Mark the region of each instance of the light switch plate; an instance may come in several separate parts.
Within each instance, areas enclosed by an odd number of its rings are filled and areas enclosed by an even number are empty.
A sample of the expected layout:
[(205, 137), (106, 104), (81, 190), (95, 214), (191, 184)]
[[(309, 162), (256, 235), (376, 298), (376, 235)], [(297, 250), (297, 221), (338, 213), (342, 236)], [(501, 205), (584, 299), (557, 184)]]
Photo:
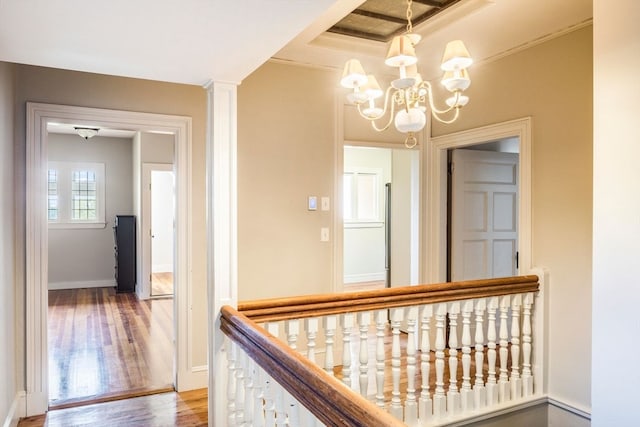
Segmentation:
[(321, 230), (320, 241), (323, 242), (328, 242), (329, 240), (329, 228), (325, 227), (322, 227)]
[(328, 197), (322, 197), (321, 200), (321, 210), (324, 211), (329, 211), (330, 209), (330, 198)]
[(308, 209), (309, 211), (313, 211), (317, 210), (317, 197), (315, 196), (309, 196), (308, 199)]

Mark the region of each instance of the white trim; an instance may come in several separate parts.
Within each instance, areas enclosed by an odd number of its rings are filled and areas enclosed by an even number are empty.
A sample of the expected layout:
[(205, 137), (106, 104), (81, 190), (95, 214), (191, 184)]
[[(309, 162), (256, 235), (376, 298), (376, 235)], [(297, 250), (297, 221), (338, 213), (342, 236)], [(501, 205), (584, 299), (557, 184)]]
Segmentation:
[(573, 414), (580, 417), (590, 421), (591, 419), (591, 413), (585, 410), (576, 407), (561, 401), (555, 399), (551, 397), (548, 397), (548, 404), (564, 410)]
[(23, 391), (19, 391), (16, 395), (10, 407), (6, 417), (1, 427), (16, 427), (20, 419), (26, 416), (25, 411), (25, 397), (26, 393)]
[(519, 163), (519, 181), (518, 234), (520, 263), (519, 274), (526, 274), (532, 269), (532, 217), (531, 200), (532, 182), (531, 178), (532, 162), (532, 139), (531, 135), (532, 121), (530, 117), (514, 120), (432, 138), (426, 143), (426, 166), (427, 170), (426, 185), (426, 216), (429, 222), (425, 223), (427, 240), (422, 263), (426, 268), (424, 280), (430, 283), (444, 282), (446, 278), (446, 211), (447, 149), (458, 148), (509, 137), (518, 137), (520, 142)]
[(209, 426), (227, 425), (227, 407), (219, 403), (227, 400), (227, 361), (224, 343), (225, 339), (220, 327), (219, 313), (223, 305), (237, 306), (238, 274), (237, 257), (237, 85), (228, 83), (212, 82), (206, 86), (207, 96), (206, 182), (207, 190), (207, 250), (208, 332), (209, 342), (208, 363), (210, 368), (208, 374), (209, 391), (208, 395), (209, 415)]
[(173, 271), (173, 264), (153, 264), (151, 269), (152, 273), (156, 273), (171, 272)]
[(114, 287), (117, 285), (114, 279), (107, 279), (105, 280), (82, 281), (64, 282), (48, 282), (48, 290), (76, 289), (89, 288)]
[(26, 167), (26, 355), (25, 359), (26, 381), (26, 412), (27, 416), (45, 413), (48, 407), (47, 295), (48, 245), (45, 195), (47, 159), (47, 122), (96, 125), (102, 127), (138, 131), (159, 131), (175, 135), (176, 197), (178, 207), (176, 216), (177, 254), (176, 271), (174, 275), (176, 286), (175, 306), (176, 368), (176, 388), (180, 391), (190, 388), (204, 387), (206, 383), (200, 375), (194, 374), (189, 350), (193, 347), (190, 335), (191, 329), (191, 258), (190, 254), (191, 230), (191, 169), (192, 121), (189, 117), (36, 103), (27, 102)]
[(344, 278), (344, 284), (346, 285), (356, 283), (377, 281), (386, 280), (386, 272), (382, 271), (382, 272), (345, 275)]

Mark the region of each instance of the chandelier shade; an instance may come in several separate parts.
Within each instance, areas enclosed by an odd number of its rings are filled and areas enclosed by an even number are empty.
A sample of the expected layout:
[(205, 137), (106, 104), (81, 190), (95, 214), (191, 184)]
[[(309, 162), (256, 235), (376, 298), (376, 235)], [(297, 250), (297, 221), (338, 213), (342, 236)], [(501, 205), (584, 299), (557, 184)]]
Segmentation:
[[(353, 91), (346, 96), (348, 100), (357, 106), (360, 116), (369, 121), (374, 130), (382, 132), (393, 124), (399, 132), (406, 133), (405, 145), (410, 149), (417, 144), (416, 132), (420, 132), (427, 123), (427, 113), (442, 123), (453, 123), (459, 116), (460, 109), (469, 102), (469, 97), (461, 94), (470, 87), (471, 82), (467, 68), (474, 62), (463, 42), (459, 40), (450, 41), (446, 46), (440, 67), (445, 73), (439, 82), (453, 95), (445, 100), (446, 107), (439, 109), (435, 105), (431, 83), (423, 80), (418, 70), (418, 59), (415, 52), (415, 46), (420, 40), (420, 36), (412, 33), (411, 16), (411, 8), (412, 0), (407, 0), (407, 33), (392, 38), (384, 64), (398, 69), (399, 77), (391, 82), (389, 87), (383, 91), (374, 75), (367, 75), (360, 62), (351, 58), (345, 65), (341, 81), (342, 86)], [(384, 97), (382, 107), (375, 106), (376, 99)]]

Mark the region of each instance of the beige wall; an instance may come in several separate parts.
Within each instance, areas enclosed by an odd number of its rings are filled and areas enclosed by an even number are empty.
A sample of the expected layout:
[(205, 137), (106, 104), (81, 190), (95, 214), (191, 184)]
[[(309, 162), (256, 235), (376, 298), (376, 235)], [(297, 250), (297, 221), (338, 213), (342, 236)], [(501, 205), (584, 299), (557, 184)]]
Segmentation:
[(105, 214), (106, 226), (102, 228), (79, 229), (67, 228), (49, 228), (48, 233), (48, 284), (50, 289), (86, 287), (88, 281), (111, 282), (115, 285), (114, 272), (115, 263), (113, 229), (115, 215), (129, 215), (133, 213), (132, 198), (133, 185), (132, 180), (132, 140), (128, 138), (113, 138), (97, 136), (86, 142), (76, 134), (48, 134), (48, 161), (88, 162), (103, 163), (105, 167)]
[(0, 342), (3, 348), (0, 352), (0, 376), (2, 383), (0, 387), (0, 423), (4, 421), (20, 387), (17, 382), (23, 371), (22, 364), (18, 362), (21, 353), (16, 336), (16, 313), (14, 307), (18, 306), (16, 299), (16, 292), (14, 262), (14, 232), (15, 228), (14, 211), (14, 154), (13, 145), (14, 135), (13, 131), (14, 119), (13, 103), (14, 97), (13, 81), (14, 77), (14, 65), (0, 62), (0, 299), (2, 306), (0, 313)]
[(472, 85), (469, 91), (470, 103), (462, 112), (462, 118), (453, 125), (445, 126), (434, 124), (433, 134), (437, 135), (528, 116), (533, 118), (533, 193), (533, 265), (549, 268), (550, 276), (548, 319), (549, 394), (554, 398), (588, 411), (591, 405), (590, 389), (592, 224), (592, 141), (593, 137), (592, 98), (592, 27), (590, 26), (491, 63), (474, 66), (471, 70)]
[[(247, 78), (238, 88), (238, 204), (239, 300), (330, 292), (333, 278), (332, 242), (320, 242), (320, 227), (331, 227), (333, 211), (307, 211), (307, 197), (314, 195), (318, 197), (333, 195), (334, 175), (334, 144), (335, 92), (339, 75), (335, 72), (268, 62)], [(331, 206), (336, 206), (332, 197)]]
[[(190, 249), (193, 263), (191, 296), (193, 303), (189, 324), (193, 326), (193, 347), (191, 351), (193, 366), (202, 366), (207, 364), (206, 259), (206, 234), (197, 230), (205, 230), (205, 143), (206, 121), (206, 92), (200, 87), (61, 70), (48, 68), (19, 65), (16, 69), (16, 163), (18, 203), (18, 232), (19, 240), (16, 245), (18, 254), (24, 254), (24, 225), (25, 152), (25, 105), (27, 101), (121, 110), (190, 116), (193, 120), (193, 159), (191, 176), (193, 189), (191, 223), (194, 231), (192, 244)], [(21, 286), (18, 305), (24, 305), (24, 278), (20, 277)], [(18, 271), (24, 270), (24, 255), (17, 259)]]

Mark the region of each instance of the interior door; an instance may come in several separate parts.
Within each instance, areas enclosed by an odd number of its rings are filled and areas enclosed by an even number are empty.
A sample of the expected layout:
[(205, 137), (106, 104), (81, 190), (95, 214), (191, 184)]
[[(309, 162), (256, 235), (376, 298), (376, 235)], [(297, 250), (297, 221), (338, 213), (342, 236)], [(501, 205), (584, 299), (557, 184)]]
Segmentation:
[(455, 281), (512, 276), (517, 274), (518, 234), (517, 230), (518, 206), (518, 154), (458, 149), (453, 151), (452, 159), (451, 234), (451, 280)]

